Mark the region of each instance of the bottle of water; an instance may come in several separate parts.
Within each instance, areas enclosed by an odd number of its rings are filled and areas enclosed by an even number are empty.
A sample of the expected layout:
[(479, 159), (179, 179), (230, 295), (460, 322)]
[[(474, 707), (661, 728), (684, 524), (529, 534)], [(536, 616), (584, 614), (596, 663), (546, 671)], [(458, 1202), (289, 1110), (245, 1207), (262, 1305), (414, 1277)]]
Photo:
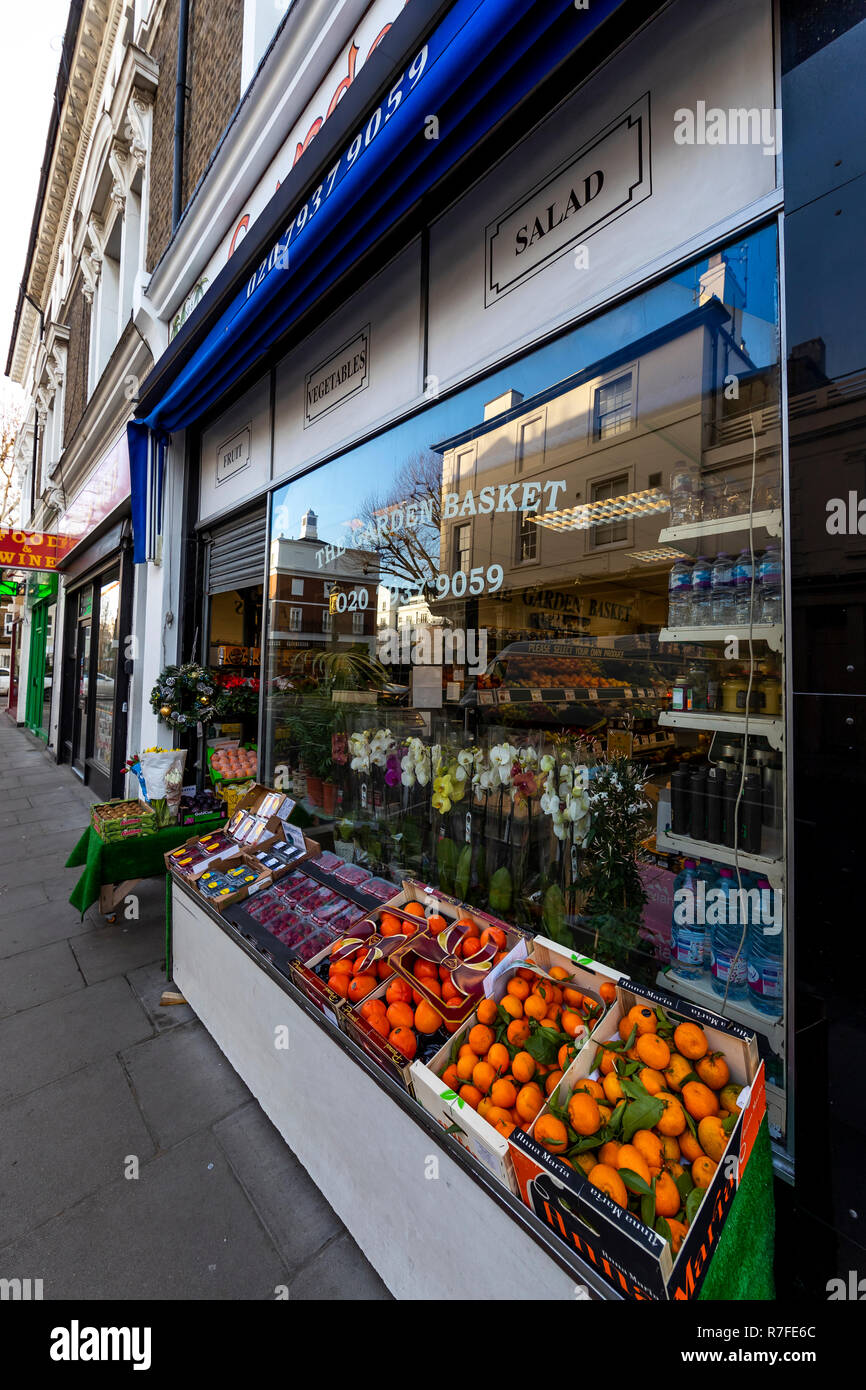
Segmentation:
[(782, 569), (781, 554), (777, 543), (770, 542), (759, 563), (756, 586), (756, 614), (759, 621), (764, 624), (778, 624), (782, 622)]
[(775, 896), (767, 879), (759, 879), (757, 885), (760, 896), (760, 910), (752, 915), (749, 927), (747, 964), (749, 1000), (756, 1010), (767, 1016), (780, 1016), (783, 1008), (783, 936), (781, 924), (776, 921), (773, 909)]
[(687, 626), (690, 620), (691, 606), (691, 562), (679, 558), (672, 567), (669, 578), (669, 601), (668, 624), (672, 628)]
[(720, 997), (727, 995), (728, 1001), (745, 1001), (748, 996), (748, 973), (746, 943), (737, 958), (743, 930), (737, 881), (731, 869), (721, 868), (719, 886), (725, 894), (723, 909), (712, 915), (722, 919), (711, 926), (711, 955), (710, 982), (713, 992)]
[(695, 860), (687, 859), (684, 868), (674, 881), (674, 907), (672, 916), (670, 962), (673, 969), (684, 978), (699, 978), (703, 969), (703, 945), (704, 925), (697, 921), (697, 866)]
[[(753, 569), (751, 555), (748, 548), (743, 548), (734, 563), (732, 569), (733, 615), (735, 623), (747, 625), (750, 619)], [(755, 622), (759, 620), (758, 616), (760, 611), (757, 600), (755, 606)]]
[(671, 476), (670, 501), (670, 519), (672, 527), (700, 521), (701, 511), (701, 494), (700, 471), (698, 463), (681, 460), (673, 468)]
[(690, 626), (704, 626), (711, 625), (711, 602), (712, 562), (706, 557), (699, 555), (693, 562), (691, 574), (691, 603)]
[(711, 612), (713, 625), (717, 626), (733, 623), (732, 578), (732, 568), (729, 553), (719, 552), (712, 567), (711, 586)]
[(709, 926), (706, 922), (706, 896), (715, 888), (719, 886), (719, 875), (712, 861), (702, 858), (697, 869), (697, 882), (705, 884), (703, 901), (704, 933), (703, 960), (705, 972), (709, 973), (711, 962), (711, 931)]

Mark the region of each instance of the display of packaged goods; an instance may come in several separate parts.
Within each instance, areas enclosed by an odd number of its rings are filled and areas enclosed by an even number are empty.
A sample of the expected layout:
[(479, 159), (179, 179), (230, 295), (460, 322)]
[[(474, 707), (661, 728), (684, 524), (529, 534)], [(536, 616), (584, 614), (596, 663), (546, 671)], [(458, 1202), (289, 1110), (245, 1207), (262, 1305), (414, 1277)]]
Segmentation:
[(372, 878), (371, 872), (357, 865), (341, 863), (341, 867), (334, 872), (334, 877), (341, 882), (359, 888)]
[(98, 837), (106, 843), (141, 835), (152, 835), (156, 833), (156, 817), (146, 802), (138, 800), (116, 800), (91, 806), (91, 826)]
[(377, 899), (382, 902), (387, 902), (400, 892), (398, 886), (379, 877), (372, 877), (360, 885), (360, 890), (363, 894)]
[(764, 1067), (758, 1060), (756, 1035), (727, 1020), (673, 997), (620, 980), (614, 1004), (549, 1095), (527, 1131), (516, 1127), (507, 1138), (522, 1199), (557, 1235), (595, 1265), (619, 1293), (636, 1300), (691, 1299), (698, 1294), (766, 1109)]
[(365, 916), (364, 909), (352, 903), (344, 902), (337, 912), (327, 918), (328, 929), (340, 935), (349, 933)]
[(235, 746), (208, 747), (207, 753), (208, 769), (211, 779), (215, 786), (220, 786), (224, 783), (243, 781), (255, 777), (258, 767), (258, 755), (254, 744), (247, 748), (241, 748)]
[(315, 866), (327, 873), (332, 873), (343, 866), (344, 862), (340, 857), (329, 851), (323, 851), (317, 858), (312, 861)]
[(318, 882), (302, 872), (295, 872), (278, 884), (276, 890), (284, 900), (298, 903), (318, 890), (322, 887)]
[(234, 892), (236, 886), (229, 878), (227, 874), (216, 871), (205, 870), (198, 878), (198, 889), (205, 896), (210, 898), (223, 897)]

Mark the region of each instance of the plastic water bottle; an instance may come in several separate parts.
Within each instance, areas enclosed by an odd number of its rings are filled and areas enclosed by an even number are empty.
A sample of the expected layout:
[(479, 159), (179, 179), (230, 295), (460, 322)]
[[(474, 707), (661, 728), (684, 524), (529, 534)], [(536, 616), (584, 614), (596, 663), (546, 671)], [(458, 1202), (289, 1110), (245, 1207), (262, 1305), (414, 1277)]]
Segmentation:
[(688, 625), (691, 611), (691, 562), (679, 558), (671, 569), (669, 579), (669, 602), (668, 625), (675, 628)]
[(780, 1016), (782, 1012), (783, 988), (783, 933), (773, 911), (775, 896), (767, 879), (760, 879), (757, 883), (761, 906), (757, 913), (753, 913), (750, 921), (747, 947), (748, 951), (747, 965), (749, 1001), (761, 1013), (768, 1016)]
[(777, 544), (771, 541), (759, 562), (756, 586), (756, 615), (762, 624), (780, 624), (782, 620), (782, 569), (781, 554)]
[(731, 869), (723, 868), (719, 872), (720, 881), (719, 886), (725, 894), (724, 910), (714, 914), (724, 919), (711, 926), (711, 956), (710, 979), (711, 988), (716, 995), (723, 997), (727, 988), (727, 1000), (732, 1001), (745, 1001), (748, 995), (748, 971), (746, 945), (737, 957), (743, 930), (740, 911), (737, 881)]
[(681, 459), (672, 469), (670, 495), (670, 518), (672, 527), (699, 521), (701, 513), (701, 489), (699, 464)]
[(719, 886), (719, 875), (714, 865), (710, 860), (701, 858), (696, 875), (698, 883), (703, 882), (705, 886), (704, 893), (704, 939), (703, 958), (704, 968), (707, 973), (710, 969), (712, 952), (711, 945), (711, 930), (706, 921), (706, 896), (715, 888)]
[[(734, 621), (738, 624), (749, 624), (752, 592), (753, 565), (749, 548), (743, 548), (734, 563), (732, 569), (733, 613)], [(755, 621), (757, 621), (760, 609), (756, 600), (755, 607)]]
[(671, 929), (671, 967), (684, 978), (697, 978), (703, 972), (703, 924), (696, 921), (697, 913), (697, 866), (695, 860), (687, 859), (684, 868), (674, 881), (674, 906)]
[(732, 582), (732, 569), (730, 557), (726, 552), (719, 552), (712, 567), (711, 588), (711, 612), (713, 625), (718, 626), (733, 622)]
[(690, 626), (706, 626), (712, 623), (711, 605), (712, 563), (709, 558), (699, 555), (693, 562), (691, 573), (691, 599)]

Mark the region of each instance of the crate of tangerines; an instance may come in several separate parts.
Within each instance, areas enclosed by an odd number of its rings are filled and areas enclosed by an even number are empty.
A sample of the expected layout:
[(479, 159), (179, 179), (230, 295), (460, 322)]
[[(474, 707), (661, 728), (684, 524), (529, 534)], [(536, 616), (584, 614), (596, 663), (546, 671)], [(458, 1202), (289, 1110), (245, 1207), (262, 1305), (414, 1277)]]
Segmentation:
[(483, 997), (460, 1029), (441, 1043), (432, 1056), (415, 1061), (411, 1070), (412, 1088), (417, 1099), (460, 1143), (517, 1194), (518, 1189), (508, 1139), (517, 1126), (529, 1131), (537, 1115), (615, 996), (617, 972), (564, 951), (541, 937), (532, 943), (532, 956), (516, 964), (504, 965), (486, 981)]
[(429, 1058), (461, 1026), (482, 994), (484, 980), (524, 938), (525, 934), (443, 897), (431, 889), (407, 883), (401, 894), (368, 915), (351, 932), (304, 965), (294, 964), (295, 975), (309, 997), (336, 1012), (342, 1027), (373, 1058), (410, 1089), (409, 1069), (413, 1060)]
[(531, 1125), (509, 1136), (521, 1197), (577, 1251), (604, 1270), (612, 1285), (632, 1298), (693, 1298), (703, 1277), (765, 1109), (763, 1077), (754, 1034), (720, 1017), (655, 991), (636, 990), (627, 979), (617, 985), (615, 1005), (547, 1097)]

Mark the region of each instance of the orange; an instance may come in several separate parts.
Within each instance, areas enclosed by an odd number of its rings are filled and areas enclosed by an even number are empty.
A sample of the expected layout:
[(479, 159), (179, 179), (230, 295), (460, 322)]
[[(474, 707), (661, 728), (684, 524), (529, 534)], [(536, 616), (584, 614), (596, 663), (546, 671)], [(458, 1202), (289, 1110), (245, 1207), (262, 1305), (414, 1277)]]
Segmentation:
[(716, 1116), (702, 1118), (698, 1125), (698, 1140), (705, 1154), (716, 1162), (721, 1160), (728, 1142), (728, 1137), (725, 1133), (721, 1119)]
[(684, 1111), (678, 1100), (664, 1097), (663, 1101), (665, 1108), (663, 1113), (655, 1126), (661, 1135), (677, 1137), (686, 1130), (687, 1124)]
[(509, 1070), (510, 1064), (510, 1055), (507, 1048), (503, 1043), (494, 1043), (488, 1051), (486, 1059), (493, 1068), (497, 1075), (502, 1076)]
[(545, 1079), (545, 1090), (548, 1097), (552, 1094), (564, 1076), (563, 1070), (557, 1069), (548, 1073)]
[(664, 1069), (664, 1074), (670, 1088), (675, 1091), (679, 1091), (685, 1077), (693, 1070), (692, 1063), (678, 1053), (673, 1053), (668, 1067)]
[(441, 998), (443, 986), (441, 982), (436, 978), (425, 978), (423, 982), (427, 992)]
[(623, 1016), (619, 1023), (618, 1030), (619, 1038), (624, 1041), (628, 1039), (634, 1027), (627, 1016)]
[(735, 1083), (724, 1086), (719, 1095), (719, 1101), (724, 1110), (731, 1114), (736, 1115), (740, 1108), (738, 1101), (739, 1094), (742, 1088)]
[(399, 1026), (412, 1027), (415, 1019), (415, 1012), (408, 1003), (396, 1002), (387, 1006), (387, 1017), (393, 1029)]
[(606, 1104), (599, 1104), (599, 1111), (601, 1118), (602, 1126), (608, 1124), (612, 1116), (612, 1108)]
[(492, 999), (484, 999), (479, 1005), (476, 1013), (477, 1019), (480, 1024), (489, 1025), (494, 1023), (498, 1016), (498, 1012), (496, 1002)]
[(411, 900), (403, 905), (402, 912), (419, 917), (425, 917), (425, 910), (422, 904)]
[(515, 1020), (522, 1020), (524, 1015), (524, 1007), (521, 1001), (506, 993), (500, 1001), (500, 1007)]
[(495, 1127), (497, 1130), (503, 1137), (508, 1138), (516, 1127), (516, 1123), (512, 1121), (509, 1121), (504, 1123), (497, 1123)]
[(584, 1027), (584, 1022), (582, 1016), (578, 1013), (572, 1010), (566, 1010), (562, 1012), (561, 1023), (562, 1030), (571, 1037), (575, 1037)]
[(605, 1004), (610, 1005), (614, 1003), (616, 996), (615, 986), (612, 982), (604, 981), (599, 988), (599, 993)]
[(506, 993), (516, 998), (521, 1001), (525, 1001), (529, 995), (530, 991), (530, 986), (526, 981), (515, 975), (508, 983), (506, 987)]
[(429, 916), (427, 920), (428, 928), (431, 934), (436, 935), (446, 930), (449, 925), (447, 921), (442, 915), (434, 913)]
[(403, 924), (401, 920), (390, 913), (383, 912), (379, 920), (379, 932), (381, 936), (385, 937), (402, 934)]
[(457, 1068), (456, 1064), (451, 1063), (442, 1074), (442, 1081), (450, 1090), (455, 1090), (459, 1079)]
[(463, 1081), (468, 1081), (472, 1076), (475, 1066), (480, 1059), (476, 1057), (474, 1053), (469, 1052), (458, 1058), (457, 1067), (457, 1073), (459, 1078)]
[(474, 1085), (466, 1084), (460, 1088), (459, 1096), (474, 1109), (477, 1109), (483, 1098), (479, 1090)]
[(708, 1050), (708, 1044), (703, 1031), (696, 1023), (684, 1022), (677, 1027), (674, 1033), (674, 1046), (686, 1059), (695, 1060), (704, 1056)]
[(482, 946), (493, 943), (500, 951), (507, 945), (507, 937), (505, 931), (497, 927), (487, 927), (481, 932), (480, 941)]
[(572, 987), (565, 987), (562, 992), (563, 994), (563, 1002), (574, 1009), (579, 1010), (584, 1002), (584, 997), (582, 992)]
[(703, 1083), (691, 1081), (683, 1085), (681, 1094), (684, 1105), (693, 1118), (700, 1120), (718, 1113), (719, 1107), (715, 1093)]
[(559, 1068), (565, 1071), (576, 1054), (576, 1050), (573, 1044), (568, 1043), (564, 1043), (559, 1050), (557, 1059)]
[(627, 1169), (637, 1174), (649, 1185), (651, 1181), (650, 1169), (644, 1157), (633, 1144), (623, 1144), (618, 1152), (616, 1165), (618, 1170)]
[(602, 1163), (616, 1168), (618, 1167), (617, 1158), (619, 1151), (623, 1146), (619, 1141), (611, 1140), (601, 1146), (598, 1152), (598, 1161)]
[(656, 1033), (658, 1025), (657, 1019), (652, 1007), (636, 1005), (629, 1010), (627, 1017), (630, 1027), (636, 1026), (639, 1036), (646, 1033)]
[(692, 1182), (699, 1188), (707, 1188), (712, 1180), (718, 1165), (709, 1157), (705, 1155), (692, 1162), (691, 1171)]
[(697, 1139), (692, 1134), (688, 1128), (679, 1135), (677, 1140), (681, 1156), (690, 1163), (699, 1158), (704, 1156), (703, 1151)]
[(623, 1097), (622, 1087), (618, 1079), (612, 1072), (604, 1077), (603, 1087), (606, 1098), (613, 1105), (617, 1104)]
[(655, 1171), (660, 1170), (664, 1162), (664, 1150), (663, 1141), (652, 1130), (642, 1129), (635, 1132), (632, 1141), (632, 1146), (641, 1154), (650, 1170)]
[(415, 1056), (417, 1049), (417, 1039), (411, 1028), (399, 1026), (390, 1032), (388, 1040), (395, 1047), (410, 1061)]
[[(510, 1110), (496, 1106), (490, 1097), (486, 1097), (482, 1104), (487, 1106), (484, 1116), (488, 1123), (496, 1127), (501, 1124), (512, 1124)], [(481, 1112), (481, 1106), (479, 1106), (479, 1115)]]
[(380, 998), (365, 1000), (361, 1006), (360, 1011), (361, 1016), (368, 1019), (378, 1014), (385, 1015), (387, 1007), (384, 1000)]
[(495, 1105), (509, 1111), (514, 1107), (517, 1097), (517, 1089), (512, 1081), (504, 1079), (495, 1079), (491, 1087), (490, 1093)]
[(384, 1038), (388, 1038), (391, 1025), (386, 1016), (382, 1014), (375, 1014), (370, 1017), (368, 1021), (371, 1027)]
[(512, 1071), (516, 1081), (522, 1084), (532, 1081), (537, 1069), (537, 1065), (533, 1057), (526, 1050), (517, 1053), (512, 1062)]
[(648, 1067), (644, 1067), (638, 1074), (637, 1078), (649, 1093), (651, 1095), (655, 1095), (661, 1090), (665, 1089), (665, 1078), (657, 1071)]
[(656, 1179), (655, 1198), (656, 1215), (666, 1217), (675, 1216), (682, 1204), (680, 1195), (672, 1176), (664, 1170)]
[[(576, 1165), (588, 1176), (599, 1161), (594, 1152), (588, 1151), (576, 1156)], [(567, 1162), (569, 1160), (562, 1160)]]
[(676, 1162), (681, 1158), (681, 1146), (679, 1141), (673, 1136), (663, 1136), (662, 1141), (664, 1160), (668, 1164)]
[(354, 975), (348, 984), (347, 998), (355, 1003), (362, 1000), (377, 986), (378, 981), (375, 976), (367, 974)]
[(605, 1093), (601, 1084), (597, 1081), (590, 1078), (585, 1078), (575, 1083), (574, 1092), (583, 1092), (594, 1097), (597, 1101), (602, 1102), (605, 1100)]
[(422, 1000), (416, 1008), (414, 1016), (414, 1024), (418, 1032), (430, 1035), (438, 1031), (442, 1024), (442, 1016), (428, 1003)]
[(548, 974), (552, 979), (563, 981), (570, 978), (568, 971), (560, 966), (549, 967)]
[(567, 1149), (569, 1140), (566, 1126), (558, 1119), (551, 1114), (539, 1116), (533, 1131), (534, 1138), (551, 1153), (562, 1153)]
[(600, 1071), (603, 1076), (609, 1075), (614, 1072), (616, 1064), (619, 1054), (609, 1050), (603, 1050), (599, 1066)]
[(412, 993), (412, 989), (406, 981), (401, 979), (395, 979), (386, 987), (385, 997), (388, 1003), (402, 1002), (407, 1003), (411, 1002)]
[(492, 1066), (487, 1061), (479, 1061), (474, 1068), (472, 1074), (472, 1082), (482, 1094), (487, 1095), (496, 1078), (496, 1074)]
[(508, 1025), (506, 1035), (508, 1042), (514, 1046), (521, 1047), (529, 1037), (530, 1031), (528, 1022), (521, 1017), (515, 1019)]
[(488, 1026), (477, 1024), (469, 1031), (467, 1040), (473, 1051), (480, 1057), (485, 1056), (495, 1041), (495, 1034)]
[(457, 947), (457, 953), (467, 959), (476, 954), (481, 948), (481, 944), (480, 939), (476, 936), (471, 937), (467, 936)]
[(347, 998), (350, 977), (344, 973), (335, 973), (329, 977), (329, 984), (332, 990), (342, 998)]
[(668, 1226), (670, 1230), (672, 1239), (672, 1248), (674, 1255), (678, 1252), (687, 1233), (688, 1227), (681, 1222), (672, 1218), (666, 1218)]
[(621, 1206), (626, 1208), (628, 1199), (627, 1190), (617, 1170), (609, 1165), (598, 1162), (592, 1169), (588, 1176), (589, 1182), (594, 1186), (605, 1193)]
[(517, 1096), (515, 1107), (520, 1118), (525, 1123), (533, 1120), (544, 1103), (544, 1097), (539, 1087), (534, 1082), (522, 1087)]
[(477, 1108), (477, 1112), (481, 1118), (489, 1121), (490, 1112), (495, 1109), (492, 1099), (488, 1095), (484, 1095)]
[(673, 1162), (666, 1165), (668, 1170), (675, 1181), (682, 1176), (685, 1170), (683, 1166), (677, 1162)]
[(460, 992), (450, 979), (442, 979), (441, 990), (441, 998), (446, 1002), (455, 998), (460, 998)]
[(567, 1107), (570, 1122), (574, 1130), (581, 1136), (589, 1136), (595, 1134), (601, 1126), (601, 1117), (597, 1101), (591, 1096), (581, 1093), (576, 1093), (571, 1096)]
[(380, 980), (391, 978), (394, 974), (393, 968), (385, 961), (379, 961), (376, 966), (377, 975)]
[(415, 978), (419, 980), (438, 980), (438, 971), (436, 967), (433, 963), (420, 958), (412, 968), (412, 972)]
[(523, 1008), (526, 1017), (532, 1019), (540, 1020), (545, 1016), (547, 1009), (545, 1001), (537, 995), (531, 995), (524, 1001)]
[(717, 1052), (705, 1056), (697, 1061), (695, 1069), (703, 1082), (714, 1091), (721, 1091), (728, 1083), (730, 1079), (730, 1071), (727, 1063), (723, 1055)]
[(650, 1032), (645, 1032), (637, 1038), (635, 1046), (637, 1057), (649, 1067), (659, 1072), (663, 1072), (670, 1062), (670, 1050), (666, 1042), (655, 1034)]

